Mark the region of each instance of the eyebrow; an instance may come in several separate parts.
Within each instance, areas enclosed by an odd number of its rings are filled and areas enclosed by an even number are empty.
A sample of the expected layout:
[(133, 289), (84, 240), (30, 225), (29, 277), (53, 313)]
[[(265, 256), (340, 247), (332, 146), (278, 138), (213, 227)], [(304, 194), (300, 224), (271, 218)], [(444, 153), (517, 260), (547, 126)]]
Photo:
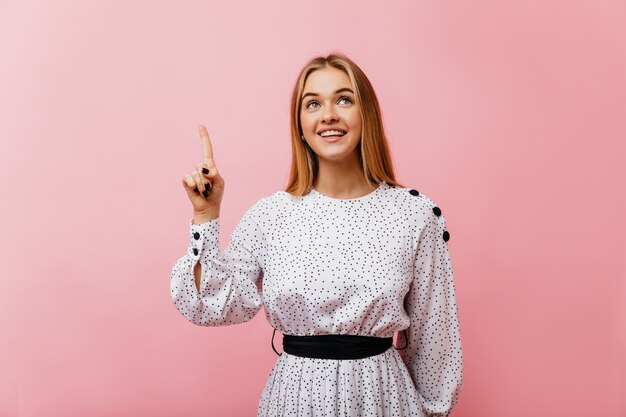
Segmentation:
[[(342, 92), (346, 92), (346, 91), (351, 93), (354, 94), (354, 93), (350, 88), (344, 87), (345, 88), (341, 88), (335, 91), (334, 94), (337, 94)], [(301, 99), (301, 103), (307, 96), (319, 96), (319, 94), (312, 92), (308, 92), (303, 95)]]

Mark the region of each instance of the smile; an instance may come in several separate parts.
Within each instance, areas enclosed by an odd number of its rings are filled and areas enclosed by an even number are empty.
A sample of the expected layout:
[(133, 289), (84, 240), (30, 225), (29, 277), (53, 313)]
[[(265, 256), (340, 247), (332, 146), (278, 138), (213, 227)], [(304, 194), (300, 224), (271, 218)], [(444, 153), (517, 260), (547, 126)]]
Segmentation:
[(327, 130), (317, 134), (324, 140), (327, 142), (335, 142), (341, 139), (341, 137), (342, 137), (346, 135), (346, 131), (336, 130)]

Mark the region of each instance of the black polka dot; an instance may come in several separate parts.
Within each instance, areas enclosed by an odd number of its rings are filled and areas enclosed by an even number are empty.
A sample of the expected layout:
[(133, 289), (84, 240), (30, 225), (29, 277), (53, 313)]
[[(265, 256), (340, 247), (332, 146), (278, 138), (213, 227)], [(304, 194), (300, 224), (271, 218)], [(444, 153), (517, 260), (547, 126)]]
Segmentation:
[[(437, 410), (437, 415), (446, 416), (458, 399), (462, 382), (463, 360), (451, 262), (446, 242), (449, 238), (445, 217), (432, 199), (416, 190), (381, 183), (377, 189), (362, 197), (347, 199), (332, 198), (313, 189), (305, 196), (295, 196), (282, 190), (260, 199), (245, 212), (236, 226), (224, 251), (220, 251), (219, 218), (196, 225), (191, 222), (187, 252), (175, 264), (171, 274), (170, 289), (173, 304), (188, 321), (201, 326), (233, 325), (251, 321), (263, 307), (270, 326), (283, 334), (303, 336), (333, 334), (397, 337), (394, 345), (382, 353), (361, 359), (345, 360), (317, 359), (295, 356), (282, 351), (268, 375), (258, 405), (258, 416), (310, 417), (319, 416), (422, 416), (425, 410)], [(196, 284), (194, 268), (198, 262), (202, 266), (202, 279)], [(266, 344), (252, 348), (272, 350), (270, 328)], [(221, 349), (229, 349), (228, 341), (217, 341)]]

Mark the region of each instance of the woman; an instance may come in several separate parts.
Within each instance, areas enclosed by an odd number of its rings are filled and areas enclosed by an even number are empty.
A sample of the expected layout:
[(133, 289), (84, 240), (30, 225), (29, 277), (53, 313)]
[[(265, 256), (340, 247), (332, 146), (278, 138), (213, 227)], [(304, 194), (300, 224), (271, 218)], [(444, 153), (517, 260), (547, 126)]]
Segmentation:
[[(182, 180), (194, 209), (187, 254), (177, 261), (171, 274), (171, 293), (174, 305), (189, 321), (202, 326), (230, 325), (250, 321), (263, 305), (269, 324), (283, 334), (283, 349), (269, 375), (260, 398), (258, 416), (447, 416), (458, 399), (462, 383), (462, 354), (453, 275), (447, 244), (449, 237), (444, 216), (432, 199), (395, 181), (378, 102), (370, 82), (358, 66), (343, 54), (313, 58), (301, 71), (293, 92), (291, 106), (292, 160), (291, 173), (287, 189), (259, 199), (241, 218), (224, 253), (218, 252), (219, 210), (225, 184), (217, 169), (206, 129), (200, 128), (206, 159)], [(397, 348), (391, 343), (395, 332), (402, 332), (405, 346)]]

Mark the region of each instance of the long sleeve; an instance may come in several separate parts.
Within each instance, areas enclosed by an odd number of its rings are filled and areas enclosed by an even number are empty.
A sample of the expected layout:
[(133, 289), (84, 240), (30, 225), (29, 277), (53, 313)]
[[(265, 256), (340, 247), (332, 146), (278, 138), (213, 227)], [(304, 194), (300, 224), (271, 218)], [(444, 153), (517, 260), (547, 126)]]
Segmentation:
[(407, 348), (398, 351), (409, 371), (419, 395), (424, 414), (429, 417), (447, 417), (460, 395), (463, 378), (463, 359), (452, 266), (447, 244), (450, 235), (446, 230), (446, 219), (430, 199), (431, 211), (418, 238), (413, 268), (414, 279), (404, 301), (405, 310), (409, 316), (411, 323), (406, 332), (408, 340)]
[[(173, 304), (184, 317), (195, 324), (203, 326), (219, 326), (236, 324), (248, 321), (254, 317), (263, 304), (262, 289), (263, 267), (259, 260), (262, 250), (264, 250), (263, 235), (252, 215), (252, 206), (239, 221), (224, 252), (220, 254), (219, 245), (219, 218), (197, 225), (190, 221), (189, 243), (186, 254), (177, 260), (171, 272), (170, 288)], [(199, 293), (196, 286), (194, 275), (194, 266), (199, 261), (201, 265), (201, 280)]]

